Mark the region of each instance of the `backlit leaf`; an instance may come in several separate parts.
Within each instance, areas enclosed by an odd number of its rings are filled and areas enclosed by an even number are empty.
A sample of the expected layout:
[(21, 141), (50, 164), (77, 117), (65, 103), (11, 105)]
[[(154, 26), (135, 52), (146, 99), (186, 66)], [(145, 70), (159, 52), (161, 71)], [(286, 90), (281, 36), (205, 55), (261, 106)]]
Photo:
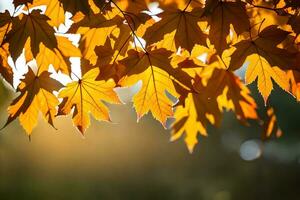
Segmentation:
[(115, 85), (114, 80), (102, 81), (97, 81), (95, 80), (99, 73), (99, 69), (96, 68), (89, 71), (83, 75), (82, 79), (70, 83), (59, 93), (58, 97), (63, 99), (62, 103), (59, 106), (59, 110), (58, 115), (65, 115), (73, 113), (72, 119), (74, 124), (83, 135), (86, 130), (90, 124), (90, 119), (89, 114), (91, 113), (96, 120), (110, 121), (109, 112), (107, 107), (102, 101), (110, 103), (120, 103), (120, 101), (113, 89)]

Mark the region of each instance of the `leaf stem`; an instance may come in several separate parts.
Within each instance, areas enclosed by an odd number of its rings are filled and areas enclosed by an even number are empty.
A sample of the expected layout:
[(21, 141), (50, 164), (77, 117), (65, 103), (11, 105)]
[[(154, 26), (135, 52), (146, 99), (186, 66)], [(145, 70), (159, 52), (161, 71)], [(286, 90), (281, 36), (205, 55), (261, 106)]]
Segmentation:
[(189, 0), (189, 1), (183, 11), (184, 13), (186, 10), (189, 6), (192, 0)]

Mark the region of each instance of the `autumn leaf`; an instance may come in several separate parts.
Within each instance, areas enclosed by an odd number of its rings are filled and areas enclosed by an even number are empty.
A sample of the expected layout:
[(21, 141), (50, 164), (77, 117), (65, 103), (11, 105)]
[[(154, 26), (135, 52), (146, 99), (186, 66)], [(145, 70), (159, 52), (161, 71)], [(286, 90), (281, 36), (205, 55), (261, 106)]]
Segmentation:
[(39, 47), (41, 43), (45, 45), (48, 49), (53, 49), (57, 46), (57, 42), (54, 33), (54, 29), (47, 23), (48, 17), (40, 13), (40, 10), (34, 10), (27, 15), (23, 14), (18, 17), (14, 17), (12, 21), (12, 30), (8, 34), (4, 41), (9, 43), (9, 51), (14, 61), (19, 57), (27, 41), (30, 42), (30, 47), (25, 50), (32, 52), (33, 56), (36, 56), (40, 50)]
[(208, 134), (206, 129), (208, 124), (219, 125), (221, 121), (221, 111), (218, 105), (216, 98), (210, 98), (209, 94), (207, 94), (205, 90), (205, 86), (201, 82), (199, 78), (195, 84), (196, 89), (200, 92), (189, 93), (185, 101), (184, 105), (180, 105), (176, 107), (176, 111), (174, 115), (175, 121), (172, 126), (172, 135), (171, 140), (173, 141), (178, 139), (185, 134), (185, 142), (187, 146), (189, 151), (192, 152), (195, 146), (198, 142), (198, 134), (205, 136)]
[[(53, 126), (54, 118), (59, 115), (73, 114), (73, 123), (83, 134), (90, 125), (90, 113), (98, 120), (110, 121), (108, 108), (104, 102), (113, 103), (121, 103), (114, 89), (118, 87), (126, 87), (134, 85), (140, 88), (133, 98), (133, 104), (139, 119), (149, 112), (165, 127), (168, 118), (175, 117), (171, 141), (184, 137), (188, 148), (191, 153), (198, 142), (199, 135), (207, 136), (207, 125), (218, 127), (222, 120), (223, 114), (228, 111), (233, 112), (242, 125), (248, 125), (249, 120), (255, 120), (258, 124), (261, 118), (265, 120), (263, 130), (264, 136), (268, 137), (278, 130), (277, 119), (273, 109), (268, 109), (265, 118), (257, 115), (258, 108), (247, 85), (257, 80), (257, 86), (266, 103), (273, 89), (274, 82), (299, 100), (300, 96), (300, 74), (299, 0), (179, 0), (83, 0), (12, 0), (14, 8), (13, 13), (6, 10), (0, 14), (0, 73), (2, 78), (12, 86), (16, 83), (17, 72), (21, 67), (16, 60), (25, 56), (25, 62), (37, 63), (37, 67), (32, 66), (21, 81), (17, 89), (20, 93), (10, 106), (7, 124), (18, 117), (29, 136), (37, 123), (38, 113), (42, 113), (43, 117)], [(66, 82), (61, 76), (74, 77), (81, 70), (82, 78), (77, 77), (64, 87), (60, 82)], [(245, 81), (235, 74), (245, 70)], [(80, 68), (75, 62), (80, 59)], [(54, 69), (57, 73), (49, 73)]]
[(256, 111), (256, 104), (254, 100), (250, 95), (250, 91), (241, 81), (238, 77), (231, 72), (226, 70), (220, 69), (215, 69), (207, 84), (206, 89), (207, 87), (207, 93), (214, 93), (209, 98), (217, 98), (220, 96), (222, 97), (218, 99), (218, 105), (228, 110), (232, 110), (236, 115), (238, 119), (244, 122), (248, 119), (257, 119), (258, 117)]
[[(115, 86), (114, 80), (102, 81), (97, 81), (95, 80), (99, 73), (99, 69), (96, 68), (91, 70), (84, 74), (82, 78), (77, 81), (72, 82), (67, 85), (64, 89), (60, 91), (58, 97), (63, 99), (62, 103), (59, 106), (59, 110), (58, 115), (66, 115), (70, 113), (74, 113), (72, 118), (74, 124), (83, 135), (86, 130), (90, 124), (89, 112), (91, 113), (96, 120), (110, 121), (109, 112), (107, 107), (102, 101), (110, 103), (121, 103), (117, 95), (113, 89)], [(74, 111), (71, 110), (74, 108)]]
[(288, 91), (289, 87), (289, 83), (286, 74), (282, 69), (287, 69), (293, 66), (293, 61), (295, 58), (295, 54), (283, 49), (277, 47), (289, 34), (289, 32), (280, 29), (275, 26), (269, 26), (258, 34), (257, 38), (254, 39), (244, 40), (234, 45), (236, 49), (231, 58), (231, 62), (229, 68), (230, 70), (234, 70), (240, 68), (243, 64), (247, 65), (246, 77), (245, 78), (247, 84), (253, 83), (258, 78), (258, 88), (263, 97), (266, 102), (273, 88), (272, 80), (274, 80), (283, 90)]
[(4, 127), (5, 127), (17, 118), (19, 117), (19, 121), (25, 130), (28, 135), (30, 135), (33, 129), (38, 123), (38, 114), (41, 113), (46, 121), (51, 125), (54, 126), (53, 122), (57, 111), (56, 107), (58, 106), (59, 102), (57, 98), (53, 93), (53, 91), (57, 91), (64, 86), (54, 79), (50, 77), (50, 73), (46, 71), (41, 72), (41, 73), (36, 75), (30, 67), (29, 70), (26, 74), (24, 78), (19, 85), (17, 90), (20, 94), (11, 104), (8, 109), (8, 119)]
[(148, 52), (143, 52), (132, 50), (128, 52), (128, 57), (120, 61), (121, 64), (125, 66), (125, 77), (120, 84), (123, 86), (129, 86), (134, 84), (141, 80), (142, 82), (142, 87), (138, 93), (133, 98), (135, 108), (139, 119), (150, 111), (151, 111), (153, 116), (165, 126), (167, 118), (173, 116), (172, 105), (172, 101), (167, 97), (166, 92), (167, 91), (174, 96), (177, 96), (176, 91), (173, 84), (173, 80), (180, 82), (188, 87), (191, 87), (191, 83), (187, 81), (186, 82), (188, 75), (182, 71), (179, 71), (173, 68), (170, 64), (170, 57), (172, 53), (164, 49), (148, 49)]
[(206, 40), (207, 36), (201, 29), (199, 25), (200, 19), (202, 13), (202, 9), (193, 9), (192, 11), (182, 10), (177, 9), (175, 10), (169, 10), (162, 13), (157, 16), (161, 18), (161, 20), (155, 23), (150, 27), (148, 28), (143, 37), (147, 42), (147, 43), (152, 44), (164, 40), (162, 43), (162, 47), (172, 50), (176, 49), (179, 47), (185, 48), (186, 50), (191, 51), (196, 44), (206, 45)]
[(60, 71), (63, 73), (70, 75), (71, 73), (71, 66), (70, 57), (81, 57), (81, 53), (79, 49), (75, 47), (69, 39), (63, 36), (56, 36), (57, 43), (57, 47), (53, 49), (51, 49), (47, 48), (44, 44), (40, 44), (40, 50), (36, 57), (36, 60), (42, 71), (43, 70), (48, 70), (50, 64), (53, 64), (52, 65), (56, 71)]
[[(230, 36), (230, 31), (235, 31), (238, 35), (250, 29), (250, 23), (247, 14), (244, 2), (239, 1), (233, 2), (227, 1), (211, 0), (207, 0), (206, 3), (204, 14), (208, 19), (208, 22), (210, 29), (209, 39), (220, 56), (225, 49), (229, 48)], [(233, 30), (231, 27), (232, 24)]]
[[(95, 49), (95, 54), (96, 54), (98, 58), (96, 63), (94, 66), (90, 66), (90, 68), (99, 68), (101, 72), (97, 78), (97, 80), (107, 80), (111, 78), (113, 78), (117, 84), (123, 74), (122, 66), (117, 63), (117, 58), (124, 58), (120, 56), (119, 52), (116, 52), (113, 48), (110, 40), (107, 40), (105, 44), (102, 46), (97, 46)], [(82, 70), (85, 71), (84, 67)], [(87, 66), (89, 65), (85, 65), (83, 66)]]
[(116, 28), (117, 24), (122, 23), (123, 19), (119, 16), (117, 16), (111, 19), (109, 19), (104, 16), (100, 13), (98, 14), (93, 15), (89, 16), (86, 16), (82, 19), (72, 25), (70, 29), (70, 33), (72, 33), (81, 34), (80, 45), (80, 49), (83, 49), (82, 53), (84, 58), (90, 60), (91, 63), (96, 64), (97, 58), (94, 51), (95, 47), (98, 46), (104, 45), (106, 41), (114, 29)]
[(190, 153), (192, 153), (196, 144), (198, 143), (198, 135), (199, 133), (204, 136), (207, 136), (207, 133), (205, 125), (201, 123), (198, 119), (198, 110), (196, 110), (196, 103), (201, 103), (198, 101), (195, 102), (193, 97), (191, 93), (186, 99), (185, 104), (185, 106), (178, 106), (176, 109), (175, 115), (174, 116), (176, 120), (172, 126), (172, 134), (171, 141), (174, 141), (178, 139), (184, 135), (184, 132), (186, 136), (185, 138), (185, 142), (187, 146)]
[[(230, 111), (234, 112), (238, 120), (244, 123), (242, 124), (247, 124), (247, 120), (252, 119), (256, 120), (258, 117), (256, 111), (256, 104), (254, 100), (250, 95), (250, 91), (236, 75), (226, 69), (227, 63), (212, 51), (208, 49), (205, 50), (199, 47), (192, 52), (191, 59), (185, 60), (178, 64), (182, 68), (195, 71), (196, 73), (196, 77), (194, 81), (194, 91), (189, 93), (182, 104), (178, 104), (175, 108), (176, 111), (174, 115), (175, 121), (172, 126), (172, 135), (171, 140), (173, 141), (178, 139), (185, 135), (185, 142), (190, 152), (193, 152), (195, 146), (198, 142), (198, 135), (206, 136), (208, 123), (218, 127), (222, 119), (222, 115), (224, 111)], [(200, 52), (208, 52), (206, 63), (201, 63), (196, 58)]]
[(43, 5), (46, 5), (47, 7), (45, 13), (45, 15), (49, 17), (49, 19), (48, 21), (51, 26), (59, 27), (59, 25), (64, 23), (65, 21), (65, 11), (63, 7), (63, 4), (58, 0), (33, 0), (32, 5), (28, 6), (31, 7), (35, 7)]
[(98, 59), (97, 58), (97, 63), (96, 65), (100, 67), (110, 63), (112, 62), (114, 55), (115, 52), (111, 44), (111, 41), (109, 40), (107, 40), (104, 45), (95, 47), (95, 54), (97, 55)]

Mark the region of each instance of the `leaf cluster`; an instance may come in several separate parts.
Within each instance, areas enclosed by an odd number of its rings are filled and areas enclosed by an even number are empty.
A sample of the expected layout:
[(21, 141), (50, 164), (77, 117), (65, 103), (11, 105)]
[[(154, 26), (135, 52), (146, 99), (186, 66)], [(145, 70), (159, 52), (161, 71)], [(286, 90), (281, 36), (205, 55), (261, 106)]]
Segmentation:
[[(73, 123), (82, 134), (90, 126), (90, 115), (99, 120), (110, 121), (109, 112), (105, 102), (116, 104), (122, 103), (115, 91), (115, 87), (129, 87), (141, 81), (141, 89), (133, 96), (133, 104), (139, 119), (149, 112), (165, 127), (168, 118), (174, 117), (171, 140), (175, 140), (184, 136), (188, 149), (192, 152), (198, 141), (199, 134), (207, 135), (207, 125), (219, 126), (224, 112), (232, 111), (241, 123), (247, 125), (249, 120), (263, 121), (263, 137), (270, 137), (274, 131), (278, 136), (282, 134), (278, 126), (274, 109), (268, 105), (268, 100), (275, 83), (300, 101), (300, 24), (300, 5), (299, 0), (131, 0), (13, 0), (15, 11), (0, 13), (0, 73), (6, 82), (13, 85), (15, 70), (9, 63), (10, 58), (14, 63), (22, 54), (28, 63), (35, 61), (34, 67), (28, 65), (28, 71), (15, 90), (20, 93), (9, 106), (7, 125), (18, 118), (29, 136), (37, 123), (40, 112), (50, 125), (54, 126), (54, 121), (57, 116), (72, 114)], [(265, 116), (259, 116), (256, 103), (246, 85), (256, 82), (258, 89), (268, 108)], [(71, 66), (73, 58), (80, 58), (80, 75), (76, 74)], [(72, 80), (65, 85), (55, 78), (57, 73), (65, 74)], [(62, 26), (66, 28), (70, 17), (72, 24), (64, 33), (60, 32)], [(70, 38), (74, 35), (81, 36), (76, 45)], [(245, 71), (245, 77), (241, 78), (237, 75), (236, 70)], [(174, 96), (178, 100), (175, 104), (169, 96)]]

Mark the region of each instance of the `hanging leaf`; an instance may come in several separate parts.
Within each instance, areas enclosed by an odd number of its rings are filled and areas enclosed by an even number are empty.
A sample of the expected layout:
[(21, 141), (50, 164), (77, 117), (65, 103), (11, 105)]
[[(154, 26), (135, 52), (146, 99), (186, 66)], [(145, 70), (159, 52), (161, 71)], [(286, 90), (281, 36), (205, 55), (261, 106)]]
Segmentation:
[[(110, 121), (109, 112), (107, 106), (101, 101), (105, 101), (111, 103), (120, 103), (120, 101), (113, 89), (115, 85), (114, 80), (104, 81), (97, 81), (95, 80), (99, 73), (99, 69), (96, 68), (89, 71), (83, 75), (82, 79), (70, 83), (59, 93), (58, 97), (63, 99), (62, 103), (59, 106), (59, 110), (58, 115), (66, 115), (70, 113), (74, 113), (72, 118), (74, 124), (83, 135), (86, 130), (90, 124), (89, 112), (91, 113), (95, 119), (99, 120)], [(74, 111), (71, 110), (74, 108)]]

